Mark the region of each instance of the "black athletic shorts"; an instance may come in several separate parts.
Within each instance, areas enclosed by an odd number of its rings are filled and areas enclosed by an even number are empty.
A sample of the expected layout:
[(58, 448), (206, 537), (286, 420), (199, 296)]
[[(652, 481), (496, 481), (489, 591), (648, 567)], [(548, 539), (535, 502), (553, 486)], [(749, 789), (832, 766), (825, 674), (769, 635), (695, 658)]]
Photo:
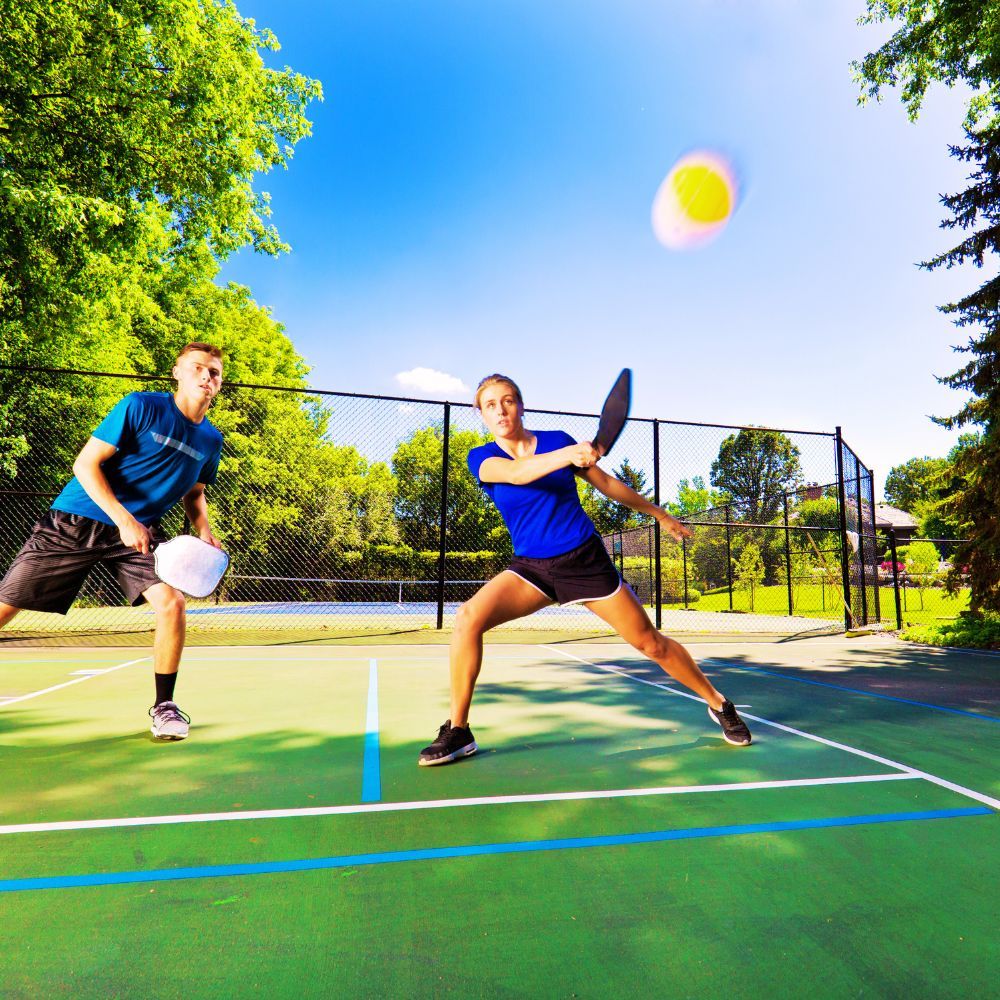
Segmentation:
[(580, 546), (561, 555), (545, 558), (514, 557), (508, 568), (550, 599), (563, 605), (593, 601), (613, 596), (622, 587), (622, 579), (606, 550), (601, 538), (595, 534)]
[[(140, 553), (122, 543), (118, 528), (86, 517), (49, 509), (36, 523), (29, 537), (0, 582), (0, 601), (19, 609), (66, 614), (90, 571), (99, 563), (104, 563), (113, 574), (129, 602), (134, 606), (142, 603), (144, 591), (160, 581), (156, 574), (153, 555)], [(154, 523), (148, 527), (156, 542), (167, 540), (159, 525)]]

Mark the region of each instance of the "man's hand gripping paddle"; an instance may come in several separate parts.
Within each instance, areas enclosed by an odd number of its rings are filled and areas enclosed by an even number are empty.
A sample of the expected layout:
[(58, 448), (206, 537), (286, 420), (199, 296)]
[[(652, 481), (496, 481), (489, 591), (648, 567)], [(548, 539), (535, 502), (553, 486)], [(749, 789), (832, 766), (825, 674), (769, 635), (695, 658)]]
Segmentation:
[(154, 551), (155, 570), (162, 581), (192, 597), (207, 597), (215, 590), (229, 566), (229, 557), (224, 551), (192, 535), (180, 535), (168, 541), (157, 545)]
[(607, 397), (601, 412), (597, 434), (592, 443), (593, 447), (603, 456), (608, 454), (620, 435), (628, 418), (631, 400), (631, 369), (626, 368), (622, 370)]

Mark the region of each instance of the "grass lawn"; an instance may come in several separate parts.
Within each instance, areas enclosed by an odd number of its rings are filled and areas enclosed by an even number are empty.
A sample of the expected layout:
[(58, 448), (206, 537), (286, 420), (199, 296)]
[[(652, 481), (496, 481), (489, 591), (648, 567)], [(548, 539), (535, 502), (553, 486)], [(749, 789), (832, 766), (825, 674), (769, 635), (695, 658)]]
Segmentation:
[[(966, 588), (953, 597), (940, 588), (927, 587), (922, 592), (914, 588), (901, 588), (900, 601), (904, 624), (926, 623), (953, 619), (969, 607), (969, 592)], [(798, 584), (793, 587), (793, 615), (807, 617), (838, 619), (844, 615), (839, 591), (831, 585), (819, 584)], [(788, 588), (784, 584), (755, 587), (752, 606), (748, 590), (734, 590), (731, 610), (744, 613), (788, 615)], [(700, 611), (728, 611), (730, 607), (728, 591), (705, 595), (690, 606)], [(882, 620), (893, 622), (895, 618), (895, 600), (892, 586), (881, 586), (879, 590), (879, 608)], [(682, 602), (669, 607), (683, 607)]]

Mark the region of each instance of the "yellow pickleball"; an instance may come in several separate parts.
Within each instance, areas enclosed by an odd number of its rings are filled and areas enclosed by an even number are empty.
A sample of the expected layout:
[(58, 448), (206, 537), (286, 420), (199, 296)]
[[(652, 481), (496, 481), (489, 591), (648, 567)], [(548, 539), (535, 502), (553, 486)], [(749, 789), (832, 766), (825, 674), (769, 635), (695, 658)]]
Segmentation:
[(729, 162), (718, 153), (702, 150), (687, 154), (674, 165), (660, 186), (652, 206), (652, 224), (655, 235), (662, 244), (672, 249), (688, 249), (703, 245), (716, 237), (730, 220), (738, 200), (738, 186), (736, 174)]

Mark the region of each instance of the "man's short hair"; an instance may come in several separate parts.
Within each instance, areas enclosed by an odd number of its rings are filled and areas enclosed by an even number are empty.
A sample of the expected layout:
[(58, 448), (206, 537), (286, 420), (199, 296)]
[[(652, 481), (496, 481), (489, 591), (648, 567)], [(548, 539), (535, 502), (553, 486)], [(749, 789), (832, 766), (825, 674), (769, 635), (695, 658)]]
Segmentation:
[(182, 348), (178, 354), (176, 360), (178, 361), (185, 355), (192, 352), (202, 352), (207, 353), (216, 358), (222, 361), (223, 353), (221, 348), (202, 342), (191, 342)]

